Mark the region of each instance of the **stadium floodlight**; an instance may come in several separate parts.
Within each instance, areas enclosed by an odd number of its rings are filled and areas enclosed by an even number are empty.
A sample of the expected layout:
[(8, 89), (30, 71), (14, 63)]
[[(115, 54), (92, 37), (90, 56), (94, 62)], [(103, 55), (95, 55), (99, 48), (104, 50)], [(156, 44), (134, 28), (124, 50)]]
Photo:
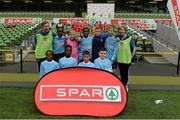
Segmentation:
[(127, 3), (135, 3), (135, 1), (130, 1)]
[(26, 0), (23, 2), (28, 3), (32, 3), (32, 1), (30, 0)]
[(115, 0), (108, 0), (107, 3), (115, 3)]
[(149, 3), (153, 3), (153, 4), (158, 2), (156, 1), (149, 1)]
[(162, 0), (155, 0), (153, 1), (159, 2), (160, 1), (164, 1)]
[(93, 0), (86, 0), (86, 3), (93, 3)]
[(147, 39), (147, 37), (143, 36), (142, 39)]
[(13, 1), (9, 0), (5, 0), (2, 2), (7, 3), (11, 3)]
[(52, 3), (52, 1), (50, 0), (45, 0), (44, 3)]
[(143, 37), (142, 33), (141, 35), (140, 33), (139, 37)]
[(68, 3), (72, 3), (73, 1), (71, 0), (67, 0), (64, 2)]

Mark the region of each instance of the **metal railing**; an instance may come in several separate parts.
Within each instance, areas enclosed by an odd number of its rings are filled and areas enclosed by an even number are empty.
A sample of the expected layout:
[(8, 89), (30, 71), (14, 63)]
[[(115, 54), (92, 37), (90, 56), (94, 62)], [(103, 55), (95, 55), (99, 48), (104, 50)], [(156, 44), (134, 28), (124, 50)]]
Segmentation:
[(167, 47), (170, 48), (175, 52), (177, 52), (178, 56), (177, 65), (177, 70), (176, 74), (179, 75), (180, 63), (180, 47), (175, 44), (172, 43), (168, 41), (163, 39), (156, 35), (152, 32), (148, 31), (145, 32), (145, 31), (140, 30), (132, 25), (130, 24), (127, 25), (129, 26), (141, 34), (147, 37), (147, 39), (151, 40), (153, 43), (154, 40), (158, 41), (163, 44)]

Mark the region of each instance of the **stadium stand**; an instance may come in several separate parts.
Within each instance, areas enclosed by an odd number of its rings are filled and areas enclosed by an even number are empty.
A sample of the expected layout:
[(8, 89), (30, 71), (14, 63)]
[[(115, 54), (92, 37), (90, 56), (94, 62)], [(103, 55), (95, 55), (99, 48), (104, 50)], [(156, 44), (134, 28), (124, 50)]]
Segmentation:
[(23, 40), (31, 35), (32, 35), (33, 32), (38, 28), (40, 24), (0, 24), (0, 48), (9, 47), (11, 47), (15, 45), (19, 45)]
[(76, 13), (70, 12), (59, 12), (61, 13), (55, 12), (50, 13), (52, 12), (0, 12), (0, 16), (3, 17), (25, 17), (38, 18), (42, 18), (47, 20), (51, 20), (51, 19), (59, 17), (60, 18), (74, 18), (75, 14)]

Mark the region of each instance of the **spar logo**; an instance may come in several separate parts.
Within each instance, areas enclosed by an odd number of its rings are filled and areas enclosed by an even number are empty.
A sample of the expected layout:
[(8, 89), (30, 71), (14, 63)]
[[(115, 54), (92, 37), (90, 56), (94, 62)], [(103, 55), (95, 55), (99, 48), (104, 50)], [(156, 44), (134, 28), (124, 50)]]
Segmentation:
[(110, 100), (116, 100), (118, 98), (119, 94), (118, 90), (116, 88), (110, 87), (112, 88), (108, 88), (106, 91), (106, 97)]
[(78, 85), (41, 85), (40, 88), (40, 101), (77, 101), (91, 101), (98, 102), (96, 101), (103, 102), (121, 102), (121, 91), (120, 86), (102, 86)]

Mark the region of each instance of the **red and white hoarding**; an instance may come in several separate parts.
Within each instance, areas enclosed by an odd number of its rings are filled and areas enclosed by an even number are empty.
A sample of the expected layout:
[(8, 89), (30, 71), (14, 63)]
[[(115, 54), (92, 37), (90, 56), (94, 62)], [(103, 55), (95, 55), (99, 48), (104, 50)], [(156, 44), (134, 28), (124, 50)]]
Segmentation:
[(179, 41), (180, 39), (180, 0), (168, 0), (167, 5), (169, 11), (172, 19), (175, 26), (176, 31), (178, 35)]

